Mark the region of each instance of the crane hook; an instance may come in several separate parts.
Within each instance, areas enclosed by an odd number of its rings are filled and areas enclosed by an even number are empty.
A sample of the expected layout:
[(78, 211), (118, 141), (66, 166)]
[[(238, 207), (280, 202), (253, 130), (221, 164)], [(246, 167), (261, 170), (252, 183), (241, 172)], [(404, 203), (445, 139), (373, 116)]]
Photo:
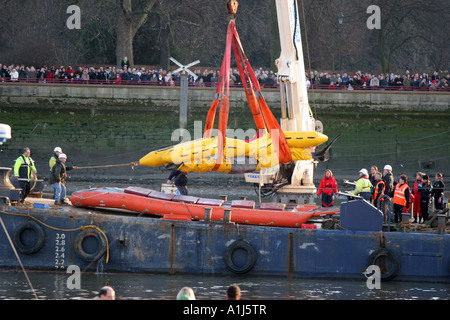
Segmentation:
[(227, 12), (230, 15), (235, 15), (237, 11), (239, 3), (235, 0), (228, 0), (226, 4)]

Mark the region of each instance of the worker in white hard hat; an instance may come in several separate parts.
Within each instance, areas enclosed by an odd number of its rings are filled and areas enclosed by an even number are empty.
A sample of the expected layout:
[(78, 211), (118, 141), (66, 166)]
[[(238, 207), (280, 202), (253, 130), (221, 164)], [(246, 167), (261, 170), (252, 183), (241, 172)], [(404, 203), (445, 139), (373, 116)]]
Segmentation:
[(355, 189), (352, 193), (352, 194), (361, 196), (364, 200), (370, 201), (372, 193), (371, 194), (372, 188), (372, 183), (370, 182), (368, 173), (367, 169), (363, 168), (359, 171), (359, 179), (357, 180)]
[[(61, 147), (55, 147), (52, 156), (50, 157), (49, 164), (50, 170), (51, 172), (52, 168), (55, 164), (59, 157), (59, 155), (63, 153)], [(66, 166), (66, 170), (69, 171), (78, 168), (75, 166)]]
[(52, 156), (50, 158), (49, 163), (50, 171), (55, 164), (58, 159), (59, 155), (62, 153), (62, 149), (59, 147), (55, 147)]
[(66, 164), (67, 157), (64, 153), (60, 153), (57, 160), (56, 160), (55, 164), (52, 168), (50, 175), (49, 182), (54, 187), (55, 195), (55, 205), (60, 205), (69, 203), (65, 199), (66, 197), (66, 192), (65, 181), (67, 176), (66, 171), (65, 162)]
[(392, 169), (391, 165), (385, 165), (383, 171), (383, 180), (385, 183), (385, 189), (384, 193), (390, 197), (392, 198), (394, 194), (394, 186), (395, 188), (394, 178), (392, 173)]

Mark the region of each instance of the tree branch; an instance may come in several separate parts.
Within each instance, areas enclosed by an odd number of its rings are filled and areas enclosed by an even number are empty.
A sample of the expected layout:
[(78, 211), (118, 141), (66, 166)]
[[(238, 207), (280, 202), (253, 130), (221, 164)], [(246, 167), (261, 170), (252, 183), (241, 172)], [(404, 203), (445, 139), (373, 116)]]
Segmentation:
[(139, 14), (140, 16), (137, 20), (133, 22), (133, 35), (138, 31), (140, 27), (144, 24), (148, 17), (148, 15), (150, 11), (151, 10), (158, 0), (148, 0), (143, 9), (142, 8), (142, 13)]

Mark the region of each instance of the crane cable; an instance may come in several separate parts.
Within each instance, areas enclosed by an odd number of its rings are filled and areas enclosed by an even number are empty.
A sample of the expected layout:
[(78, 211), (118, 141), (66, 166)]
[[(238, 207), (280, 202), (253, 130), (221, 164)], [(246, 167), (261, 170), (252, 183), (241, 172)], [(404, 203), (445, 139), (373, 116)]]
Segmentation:
[[(304, 2), (305, 1), (301, 0), (302, 6), (302, 11), (304, 26), (305, 40), (307, 57), (308, 59), (308, 67), (311, 73), (312, 70), (311, 67), (310, 54), (308, 38), (307, 33), (306, 22), (305, 13)], [(314, 108), (314, 116), (317, 120), (317, 115), (315, 99), (315, 94), (314, 89), (312, 84), (312, 82), (310, 86), (312, 95), (312, 101)]]

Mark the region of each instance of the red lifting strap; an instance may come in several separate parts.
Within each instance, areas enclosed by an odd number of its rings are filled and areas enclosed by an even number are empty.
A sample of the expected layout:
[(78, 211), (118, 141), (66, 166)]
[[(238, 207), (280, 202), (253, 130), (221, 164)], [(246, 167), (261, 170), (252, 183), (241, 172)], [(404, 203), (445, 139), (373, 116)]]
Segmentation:
[[(235, 26), (233, 22), (232, 28), (234, 37), (233, 40), (233, 45), (235, 50), (236, 60), (238, 60), (241, 54), (244, 60), (242, 60), (246, 73), (240, 71), (241, 77), (242, 79), (242, 73), (247, 75), (249, 84), (254, 84), (251, 88), (251, 92), (248, 91), (244, 80), (243, 82), (247, 94), (247, 98), (251, 97), (252, 99), (256, 96), (253, 87), (257, 90), (259, 109), (262, 113), (262, 117), (267, 129), (272, 137), (272, 142), (274, 137), (278, 137), (278, 143), (274, 143), (279, 160), (279, 164), (289, 162), (292, 160), (291, 153), (283, 132), (273, 114), (267, 105), (260, 88), (259, 83), (246, 57)], [(253, 109), (252, 110), (255, 121), (258, 127), (258, 120)], [(253, 101), (248, 100), (251, 109)], [(239, 48), (239, 54), (237, 53)], [(258, 129), (262, 129), (259, 126)]]
[(211, 132), (214, 125), (216, 111), (220, 102), (219, 121), (218, 152), (216, 164), (213, 170), (216, 170), (221, 164), (223, 157), (224, 144), (228, 119), (229, 109), (229, 87), (230, 71), (231, 45), (232, 43), (239, 72), (250, 108), (258, 131), (262, 130), (269, 131), (272, 137), (277, 139), (279, 143), (274, 143), (279, 160), (279, 163), (285, 163), (291, 161), (291, 154), (284, 135), (276, 119), (266, 103), (260, 89), (259, 83), (246, 57), (235, 26), (234, 20), (231, 20), (228, 26), (226, 47), (216, 91), (216, 94), (208, 113), (205, 126), (204, 137), (207, 138), (211, 137)]

